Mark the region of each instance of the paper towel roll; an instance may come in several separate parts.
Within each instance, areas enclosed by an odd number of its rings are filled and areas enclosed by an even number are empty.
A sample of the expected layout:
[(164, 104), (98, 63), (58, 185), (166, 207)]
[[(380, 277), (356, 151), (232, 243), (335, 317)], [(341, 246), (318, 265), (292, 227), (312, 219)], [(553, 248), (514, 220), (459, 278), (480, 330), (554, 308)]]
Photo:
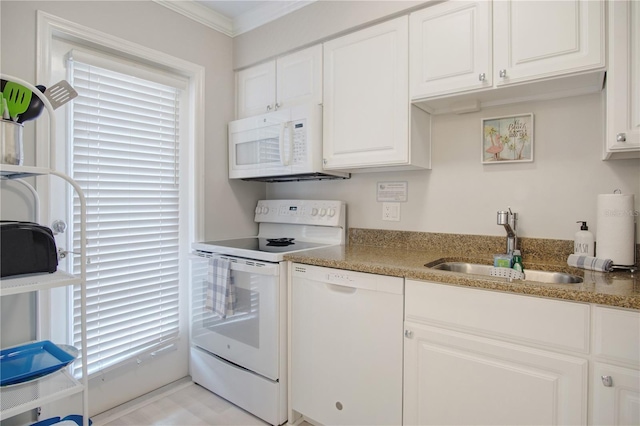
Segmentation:
[(611, 259), (615, 265), (634, 265), (634, 259), (635, 246), (634, 223), (634, 195), (620, 194), (599, 194), (597, 201), (597, 213), (596, 252), (597, 257)]

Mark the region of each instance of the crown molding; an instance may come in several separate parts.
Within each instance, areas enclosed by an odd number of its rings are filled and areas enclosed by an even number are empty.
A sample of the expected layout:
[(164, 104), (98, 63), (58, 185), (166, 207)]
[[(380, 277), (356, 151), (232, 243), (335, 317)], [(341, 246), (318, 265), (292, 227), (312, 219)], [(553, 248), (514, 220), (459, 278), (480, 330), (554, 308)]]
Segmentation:
[(165, 0), (152, 0), (155, 2), (202, 24), (231, 37), (233, 37), (252, 30), (317, 1), (313, 0), (273, 1), (265, 1), (263, 5), (257, 8), (244, 13), (233, 20), (203, 5), (190, 0), (185, 1)]
[(184, 16), (211, 28), (233, 38), (234, 34), (233, 21), (227, 17), (214, 11), (213, 10), (193, 1), (152, 0), (155, 2)]
[(252, 30), (286, 15), (311, 4), (318, 0), (296, 0), (292, 1), (269, 1), (258, 8), (249, 11), (237, 17), (234, 21), (234, 35), (238, 35)]

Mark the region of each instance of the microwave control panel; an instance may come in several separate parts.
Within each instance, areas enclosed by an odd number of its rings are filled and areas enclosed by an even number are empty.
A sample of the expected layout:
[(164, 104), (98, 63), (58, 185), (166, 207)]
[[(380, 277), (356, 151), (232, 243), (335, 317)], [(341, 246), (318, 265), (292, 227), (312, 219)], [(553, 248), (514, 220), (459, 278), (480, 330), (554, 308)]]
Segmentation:
[(293, 130), (293, 145), (292, 164), (302, 164), (306, 163), (307, 159), (307, 143), (306, 120), (300, 120), (292, 122)]

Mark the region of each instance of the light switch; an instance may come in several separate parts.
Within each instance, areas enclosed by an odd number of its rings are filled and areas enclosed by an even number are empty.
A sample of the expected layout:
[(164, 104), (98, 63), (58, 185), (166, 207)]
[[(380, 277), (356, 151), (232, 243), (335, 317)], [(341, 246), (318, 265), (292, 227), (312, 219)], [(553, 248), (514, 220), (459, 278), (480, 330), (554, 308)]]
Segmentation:
[(383, 212), (382, 219), (386, 221), (400, 221), (400, 203), (384, 202), (383, 205)]

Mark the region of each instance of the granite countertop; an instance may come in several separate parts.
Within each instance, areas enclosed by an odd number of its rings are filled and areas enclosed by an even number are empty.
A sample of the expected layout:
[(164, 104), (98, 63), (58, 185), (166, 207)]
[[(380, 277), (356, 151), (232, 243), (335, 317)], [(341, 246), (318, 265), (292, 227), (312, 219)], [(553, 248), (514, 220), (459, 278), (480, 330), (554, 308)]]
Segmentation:
[(456, 285), (524, 294), (528, 295), (583, 302), (640, 310), (640, 274), (623, 271), (608, 273), (598, 272), (569, 267), (565, 262), (555, 262), (547, 260), (543, 262), (528, 261), (525, 254), (524, 261), (525, 274), (527, 268), (533, 269), (565, 272), (583, 277), (583, 283), (575, 284), (552, 284), (529, 281), (525, 282), (514, 281), (510, 282), (506, 278), (490, 277), (430, 269), (423, 265), (443, 259), (450, 261), (468, 261), (472, 260), (476, 263), (492, 264), (492, 256), (479, 254), (462, 257), (457, 253), (426, 249), (407, 248), (395, 245), (381, 246), (351, 244), (344, 246), (336, 246), (285, 255), (285, 260), (306, 264), (348, 270)]

